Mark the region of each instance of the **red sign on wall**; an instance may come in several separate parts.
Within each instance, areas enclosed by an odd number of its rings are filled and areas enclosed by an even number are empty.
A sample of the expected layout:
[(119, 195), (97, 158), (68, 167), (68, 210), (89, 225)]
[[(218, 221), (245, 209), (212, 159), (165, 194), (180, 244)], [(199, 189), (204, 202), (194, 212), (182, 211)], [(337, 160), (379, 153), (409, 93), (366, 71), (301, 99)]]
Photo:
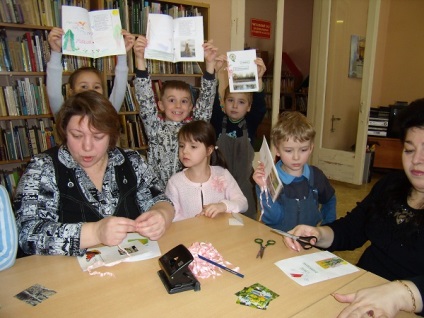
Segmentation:
[(253, 37), (257, 37), (266, 39), (270, 39), (271, 33), (271, 22), (269, 21), (256, 19), (252, 18), (251, 20), (250, 29), (250, 35)]

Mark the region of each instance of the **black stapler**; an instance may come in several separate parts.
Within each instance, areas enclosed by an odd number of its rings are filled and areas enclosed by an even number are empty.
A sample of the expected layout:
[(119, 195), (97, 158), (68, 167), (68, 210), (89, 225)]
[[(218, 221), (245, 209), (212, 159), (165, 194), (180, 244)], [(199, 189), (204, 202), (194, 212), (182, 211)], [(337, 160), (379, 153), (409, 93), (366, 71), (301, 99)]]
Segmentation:
[(191, 271), (187, 266), (193, 261), (193, 257), (190, 252), (184, 245), (180, 244), (169, 251), (158, 259), (161, 270), (158, 271), (158, 274), (169, 294), (173, 294), (189, 290), (200, 291), (200, 284)]

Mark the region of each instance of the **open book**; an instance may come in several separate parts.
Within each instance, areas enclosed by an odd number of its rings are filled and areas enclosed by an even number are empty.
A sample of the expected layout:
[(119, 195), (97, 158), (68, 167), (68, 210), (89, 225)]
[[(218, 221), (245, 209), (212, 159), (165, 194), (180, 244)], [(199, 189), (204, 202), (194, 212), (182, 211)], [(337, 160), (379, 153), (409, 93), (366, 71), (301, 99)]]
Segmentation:
[(254, 62), (256, 58), (256, 50), (245, 50), (241, 51), (233, 51), (227, 52), (228, 73), (229, 79), (229, 88), (231, 93), (251, 92), (255, 92), (259, 90), (258, 74), (257, 67), (256, 63)]
[(177, 62), (204, 61), (204, 51), (202, 45), (204, 43), (203, 20), (203, 16), (174, 18), (169, 15), (161, 14), (154, 14), (150, 13), (148, 16), (147, 31), (146, 36), (148, 44), (145, 50), (145, 59), (153, 59), (171, 62)]
[(85, 255), (77, 258), (80, 265), (84, 272), (101, 266), (112, 266), (121, 262), (130, 262), (144, 260), (160, 256), (161, 254), (157, 241), (152, 241), (145, 237), (141, 236), (137, 233), (128, 233), (127, 237), (123, 241), (119, 246), (103, 246), (91, 248), (88, 249)]
[(265, 176), (265, 181), (267, 189), (273, 201), (274, 202), (280, 193), (283, 188), (283, 185), (278, 175), (277, 169), (276, 169), (272, 155), (265, 136), (264, 135), (262, 145), (259, 152), (260, 157), (260, 161), (264, 164)]
[(62, 48), (63, 54), (96, 58), (105, 56), (126, 54), (125, 44), (123, 36), (121, 33), (121, 22), (118, 9), (93, 11), (89, 12), (84, 8), (71, 6), (62, 6), (62, 27), (65, 33), (62, 39)]

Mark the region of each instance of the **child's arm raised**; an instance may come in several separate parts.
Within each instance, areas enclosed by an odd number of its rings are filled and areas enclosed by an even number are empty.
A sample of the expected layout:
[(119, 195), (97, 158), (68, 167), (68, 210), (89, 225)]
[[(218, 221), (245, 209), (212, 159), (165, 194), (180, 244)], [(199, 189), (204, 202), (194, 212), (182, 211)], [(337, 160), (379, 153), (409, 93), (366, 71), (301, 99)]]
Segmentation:
[(138, 36), (134, 44), (133, 50), (134, 50), (136, 68), (139, 70), (146, 70), (146, 65), (144, 57), (145, 48), (147, 47), (147, 40), (144, 36), (140, 35), (141, 36)]
[[(128, 70), (127, 58), (126, 54), (122, 55), (117, 55), (117, 62), (115, 68), (115, 75), (114, 84), (111, 92), (109, 98), (115, 109), (119, 112), (120, 109), (124, 100), (127, 87), (128, 77)], [(126, 50), (127, 52), (131, 50), (134, 44), (135, 36), (125, 30), (122, 30), (122, 34), (124, 38)]]
[(263, 81), (262, 79), (264, 74), (266, 70), (266, 67), (262, 59), (263, 58), (258, 58), (255, 60), (255, 64), (257, 65), (258, 74), (259, 90), (260, 91), (264, 90), (263, 89)]
[(49, 62), (47, 63), (46, 74), (46, 85), (47, 93), (52, 114), (55, 115), (58, 111), (63, 103), (62, 88), (62, 73), (63, 71), (61, 62), (62, 54), (61, 52), (62, 48), (62, 37), (64, 33), (63, 29), (55, 27), (48, 33), (48, 42), (51, 48), (51, 54)]

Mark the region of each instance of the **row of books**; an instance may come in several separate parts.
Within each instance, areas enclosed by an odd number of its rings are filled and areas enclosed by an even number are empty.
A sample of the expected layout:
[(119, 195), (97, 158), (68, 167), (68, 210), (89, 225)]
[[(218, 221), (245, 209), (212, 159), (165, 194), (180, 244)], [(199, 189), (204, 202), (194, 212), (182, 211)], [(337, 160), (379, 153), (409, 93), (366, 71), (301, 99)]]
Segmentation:
[(46, 69), (46, 65), (50, 57), (50, 48), (47, 40), (48, 34), (48, 30), (36, 30), (32, 32), (26, 32), (15, 38), (8, 37), (5, 27), (0, 30), (0, 52), (2, 57), (0, 60), (0, 71), (40, 72), (44, 72)]
[(89, 10), (90, 0), (3, 0), (0, 4), (0, 22), (48, 26), (61, 26), (61, 5), (78, 6), (83, 7)]
[(20, 178), (25, 170), (26, 165), (22, 165), (10, 170), (0, 170), (0, 184), (2, 184), (6, 189), (12, 202), (13, 202), (14, 194)]
[(23, 124), (18, 125), (10, 120), (8, 123), (7, 128), (0, 128), (0, 161), (15, 160), (22, 160), (27, 159), (56, 145), (56, 143), (53, 131), (53, 122), (49, 119), (40, 119), (30, 126), (30, 125), (26, 119)]
[(152, 1), (128, 0), (104, 0), (104, 9), (119, 9), (122, 26), (125, 29), (134, 34), (146, 34), (148, 17), (149, 13), (168, 14), (174, 18), (194, 16), (201, 16), (201, 12), (197, 7), (164, 3), (160, 3)]
[(51, 113), (47, 95), (46, 87), (42, 77), (38, 77), (37, 83), (32, 83), (28, 77), (20, 80), (16, 80), (16, 84), (13, 86), (8, 86), (0, 87), (0, 116), (15, 116), (38, 115), (49, 114)]
[(372, 108), (370, 109), (370, 113), (368, 125), (368, 135), (371, 136), (375, 136), (386, 137), (388, 133), (388, 132), (390, 109), (389, 107), (379, 106), (381, 107), (376, 108)]
[(120, 138), (120, 146), (124, 148), (129, 148), (138, 149), (146, 147), (148, 145), (146, 137), (141, 120), (138, 115), (134, 115), (132, 118), (125, 116), (121, 116), (122, 132)]

